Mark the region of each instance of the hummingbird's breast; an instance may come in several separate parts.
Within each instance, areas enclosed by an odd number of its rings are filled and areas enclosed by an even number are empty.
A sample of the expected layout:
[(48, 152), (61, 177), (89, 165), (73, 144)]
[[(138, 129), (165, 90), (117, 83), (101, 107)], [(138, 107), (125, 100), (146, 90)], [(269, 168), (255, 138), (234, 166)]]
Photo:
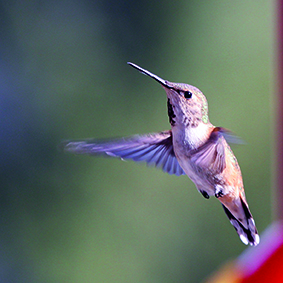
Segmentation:
[(210, 195), (214, 195), (215, 189), (213, 185), (207, 177), (206, 172), (195, 166), (191, 159), (194, 152), (205, 143), (206, 143), (209, 138), (211, 133), (215, 127), (211, 124), (200, 123), (197, 127), (187, 127), (181, 128), (176, 126), (172, 128), (173, 147), (177, 159), (180, 165), (186, 174), (195, 184), (199, 190), (204, 190)]
[(204, 191), (209, 195), (214, 195), (215, 193), (215, 188), (213, 184), (209, 180), (206, 175), (206, 172), (199, 170), (191, 160), (190, 157), (183, 153), (183, 151), (178, 148), (175, 152), (176, 157), (180, 165), (186, 174), (192, 181), (196, 186), (199, 191), (204, 192)]
[(173, 147), (180, 150), (185, 155), (190, 156), (191, 152), (192, 151), (196, 149), (205, 143), (209, 138), (211, 133), (215, 127), (212, 124), (208, 123), (207, 124), (203, 123), (199, 123), (197, 127), (192, 127), (184, 125), (177, 125), (174, 127), (172, 127), (173, 145)]
[[(198, 148), (204, 144), (208, 139), (214, 127), (213, 125), (209, 124), (200, 123), (197, 127), (185, 127), (181, 128), (176, 125), (175, 127), (172, 127), (173, 146), (176, 157), (180, 165), (184, 171), (188, 176), (197, 186), (197, 187), (202, 186), (210, 187), (211, 186), (202, 175), (203, 172), (197, 169), (191, 160), (192, 153)], [(211, 188), (211, 189), (213, 193), (213, 188)]]

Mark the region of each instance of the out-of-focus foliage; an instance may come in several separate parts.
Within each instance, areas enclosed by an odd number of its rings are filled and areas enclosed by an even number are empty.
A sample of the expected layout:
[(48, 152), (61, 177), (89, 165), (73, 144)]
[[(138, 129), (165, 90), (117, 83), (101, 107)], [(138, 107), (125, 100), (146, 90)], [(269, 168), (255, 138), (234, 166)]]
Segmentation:
[(56, 148), (61, 139), (121, 136), (165, 130), (169, 128), (165, 93), (159, 85), (126, 65), (126, 61), (132, 61), (166, 79), (195, 85), (205, 93), (209, 102), (210, 119), (215, 125), (229, 128), (246, 141), (247, 145), (233, 148), (242, 169), (247, 197), (260, 233), (271, 222), (271, 137), (271, 114), (272, 67), (274, 32), (273, 1), (155, 1), (62, 1), (0, 1), (0, 44), (1, 186), (0, 282), (199, 282), (224, 261), (239, 254), (245, 249), (216, 199), (205, 200), (186, 176), (180, 177), (170, 176), (156, 169), (120, 160), (65, 155)]

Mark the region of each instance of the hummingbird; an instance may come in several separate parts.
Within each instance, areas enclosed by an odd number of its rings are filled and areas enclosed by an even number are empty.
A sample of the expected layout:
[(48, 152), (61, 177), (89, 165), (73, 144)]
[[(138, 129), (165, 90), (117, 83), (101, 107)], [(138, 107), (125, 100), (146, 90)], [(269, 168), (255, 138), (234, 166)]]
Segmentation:
[(62, 146), (64, 151), (76, 154), (101, 155), (120, 158), (124, 160), (130, 159), (137, 162), (145, 162), (149, 165), (154, 165), (171, 174), (188, 176), (205, 199), (215, 196), (221, 203), (226, 214), (241, 240), (244, 244), (254, 246), (259, 245), (260, 239), (253, 218), (246, 200), (240, 167), (228, 143), (237, 141), (237, 139), (231, 132), (224, 128), (215, 126), (210, 123), (208, 115), (208, 104), (205, 96), (199, 89), (191, 85), (183, 83), (175, 83), (165, 80), (129, 61), (129, 65), (157, 81), (165, 90), (167, 97), (167, 107), (171, 129), (163, 132), (141, 135), (136, 135), (126, 138), (103, 140), (92, 139), (63, 141)]

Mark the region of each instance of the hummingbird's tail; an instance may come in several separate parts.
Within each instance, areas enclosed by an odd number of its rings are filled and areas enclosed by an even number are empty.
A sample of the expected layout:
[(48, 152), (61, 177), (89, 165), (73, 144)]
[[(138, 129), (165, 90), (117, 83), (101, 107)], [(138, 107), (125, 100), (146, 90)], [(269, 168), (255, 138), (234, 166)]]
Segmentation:
[[(241, 240), (245, 245), (250, 244), (251, 246), (255, 246), (259, 244), (260, 240), (255, 224), (255, 222), (247, 205), (245, 201), (240, 197), (241, 204), (244, 212), (245, 218), (242, 223), (236, 218), (224, 204), (222, 204), (223, 207), (225, 212), (229, 219), (231, 224), (233, 225), (239, 236)], [(246, 225), (242, 224), (246, 221)]]

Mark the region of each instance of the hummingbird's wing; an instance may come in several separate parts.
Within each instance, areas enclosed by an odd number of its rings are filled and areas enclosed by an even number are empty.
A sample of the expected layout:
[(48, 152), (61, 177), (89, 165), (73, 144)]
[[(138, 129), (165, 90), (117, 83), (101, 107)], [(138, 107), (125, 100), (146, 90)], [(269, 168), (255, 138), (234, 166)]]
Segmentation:
[(242, 139), (229, 130), (225, 128), (219, 127), (217, 127), (217, 128), (219, 132), (220, 133), (224, 136), (225, 140), (230, 144), (246, 144), (246, 142)]
[(162, 170), (170, 174), (181, 175), (185, 174), (178, 162), (173, 149), (172, 140), (172, 135), (171, 131), (160, 132), (147, 135), (137, 135), (127, 138), (123, 138), (115, 140), (110, 140), (106, 141), (96, 140), (68, 141), (62, 143), (61, 146), (67, 152), (78, 154), (101, 155), (115, 157), (119, 157), (122, 159), (131, 159), (138, 162), (143, 161), (150, 165), (154, 165), (162, 168)]
[(214, 174), (218, 174), (222, 172), (226, 167), (225, 152), (225, 142), (224, 137), (222, 133), (222, 129), (217, 127), (211, 132), (211, 134), (207, 141), (201, 146), (192, 152), (192, 156), (191, 159), (194, 164), (199, 167), (203, 170), (208, 170)]

